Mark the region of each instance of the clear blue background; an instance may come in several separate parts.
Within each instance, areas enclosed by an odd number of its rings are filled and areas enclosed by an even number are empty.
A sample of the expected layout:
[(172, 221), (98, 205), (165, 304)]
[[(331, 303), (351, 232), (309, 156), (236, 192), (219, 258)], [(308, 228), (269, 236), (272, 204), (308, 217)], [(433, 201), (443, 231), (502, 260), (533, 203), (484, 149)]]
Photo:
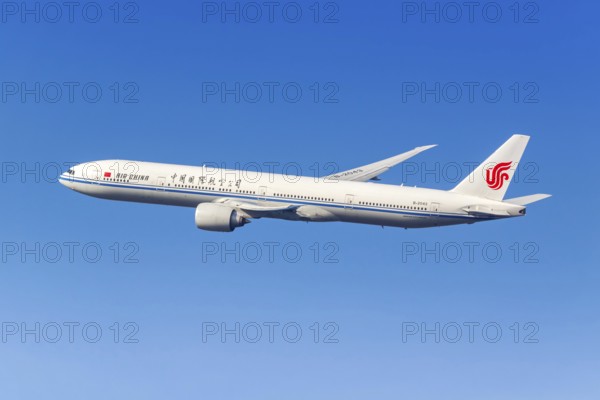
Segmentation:
[[(97, 82), (105, 90), (100, 102), (39, 101), (11, 96), (0, 104), (2, 143), (0, 157), (4, 167), (117, 158), (186, 164), (294, 162), (307, 169), (315, 163), (336, 162), (343, 170), (435, 142), (441, 145), (413, 159), (418, 166), (481, 161), (514, 132), (533, 136), (523, 160), (538, 166), (532, 179), (512, 183), (508, 197), (544, 192), (555, 196), (530, 207), (526, 218), (439, 229), (405, 230), (346, 224), (306, 224), (263, 219), (227, 235), (196, 230), (191, 209), (103, 201), (76, 194), (49, 179), (3, 174), (1, 203), (1, 243), (99, 243), (105, 254), (99, 263), (87, 263), (78, 252), (72, 264), (65, 255), (56, 263), (38, 262), (31, 256), (6, 256), (0, 267), (0, 320), (5, 323), (98, 322), (105, 333), (97, 344), (83, 340), (35, 343), (32, 336), (12, 336), (0, 345), (0, 384), (5, 398), (193, 398), (302, 399), (310, 398), (593, 399), (600, 397), (598, 327), (597, 214), (598, 84), (598, 3), (539, 1), (538, 23), (514, 23), (509, 1), (501, 3), (504, 13), (499, 23), (489, 23), (476, 12), (474, 22), (438, 23), (411, 15), (403, 23), (402, 2), (339, 2), (338, 24), (313, 23), (308, 1), (301, 22), (292, 25), (276, 14), (275, 23), (221, 22), (217, 16), (202, 22), (202, 2), (149, 2), (138, 3), (137, 24), (114, 23), (107, 3), (100, 23), (86, 23), (77, 13), (74, 23), (21, 22), (11, 15), (0, 26), (1, 82)], [(203, 103), (202, 82), (298, 82), (305, 91), (301, 101), (222, 102), (213, 98)], [(483, 100), (451, 102), (402, 98), (402, 82), (469, 82), (497, 82), (505, 91), (497, 104)], [(302, 339), (293, 345), (280, 338), (253, 343), (202, 339), (202, 322), (228, 323), (298, 322), (304, 331)], [(402, 342), (402, 323), (497, 322), (503, 329), (502, 340), (490, 344), (477, 332), (473, 344), (464, 337), (456, 344), (416, 336)], [(202, 247), (211, 242), (230, 248), (268, 242), (299, 244), (304, 254), (298, 263), (287, 262), (279, 250), (272, 263), (265, 254), (257, 263), (210, 257), (203, 262)], [(402, 247), (411, 242), (430, 248), (464, 242), (495, 243), (504, 251), (498, 263), (490, 263), (478, 251), (472, 263), (465, 255), (455, 263), (420, 256), (406, 257)], [(385, 175), (384, 182), (448, 189), (456, 182), (407, 174), (399, 167)], [(131, 321), (139, 325), (138, 344), (113, 343), (109, 325)], [(136, 82), (138, 103), (114, 103), (108, 88), (114, 82)], [(336, 82), (338, 103), (313, 102), (308, 87), (314, 82)], [(338, 343), (313, 343), (309, 325), (336, 322)], [(539, 88), (538, 103), (515, 102), (508, 87), (533, 81)], [(112, 262), (109, 245), (136, 242), (138, 263)], [(536, 323), (538, 343), (514, 343), (509, 325)], [(314, 263), (311, 246), (330, 242), (337, 245), (336, 263), (325, 263), (322, 252)], [(523, 251), (515, 261), (510, 246), (537, 245), (536, 263), (526, 263)]]

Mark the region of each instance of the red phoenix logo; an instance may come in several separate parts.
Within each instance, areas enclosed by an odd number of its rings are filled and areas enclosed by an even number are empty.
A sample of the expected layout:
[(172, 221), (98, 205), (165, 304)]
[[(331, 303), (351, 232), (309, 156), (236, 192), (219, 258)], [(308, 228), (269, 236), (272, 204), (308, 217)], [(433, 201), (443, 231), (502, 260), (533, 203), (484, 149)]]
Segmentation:
[(486, 170), (486, 181), (488, 185), (491, 189), (496, 190), (500, 189), (503, 185), (505, 180), (509, 179), (509, 175), (506, 171), (510, 169), (512, 162), (503, 162), (499, 163), (493, 167)]

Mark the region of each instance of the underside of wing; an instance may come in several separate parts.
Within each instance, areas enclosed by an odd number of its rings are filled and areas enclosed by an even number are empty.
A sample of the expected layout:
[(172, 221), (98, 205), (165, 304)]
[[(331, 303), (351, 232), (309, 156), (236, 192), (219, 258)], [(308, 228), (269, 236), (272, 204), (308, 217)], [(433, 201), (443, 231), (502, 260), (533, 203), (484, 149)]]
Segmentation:
[(281, 215), (287, 213), (295, 215), (295, 211), (298, 206), (293, 204), (284, 204), (273, 202), (245, 200), (241, 201), (236, 199), (225, 198), (217, 201), (215, 203), (223, 204), (240, 211), (248, 218), (258, 218), (278, 215), (277, 216), (281, 217)]
[(255, 201), (249, 200), (240, 201), (236, 199), (226, 198), (214, 202), (221, 204), (226, 205), (238, 211), (246, 218), (254, 218), (271, 217), (291, 220), (314, 221), (334, 221), (338, 218), (326, 209), (312, 205), (284, 204), (259, 200)]
[(401, 154), (370, 164), (328, 176), (323, 179), (334, 181), (338, 180), (364, 182), (371, 180), (377, 180), (378, 176), (389, 170), (389, 169), (402, 162), (424, 151), (436, 146), (438, 145), (430, 145), (426, 146), (422, 146)]

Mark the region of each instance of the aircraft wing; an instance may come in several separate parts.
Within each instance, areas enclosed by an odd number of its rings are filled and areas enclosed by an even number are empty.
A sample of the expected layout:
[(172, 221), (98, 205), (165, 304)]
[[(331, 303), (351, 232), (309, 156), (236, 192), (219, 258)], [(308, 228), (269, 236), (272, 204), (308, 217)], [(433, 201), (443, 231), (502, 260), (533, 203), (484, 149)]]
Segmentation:
[(400, 163), (428, 149), (435, 147), (436, 145), (430, 145), (426, 146), (422, 146), (401, 154), (370, 164), (328, 176), (323, 179), (365, 182), (371, 180), (378, 180), (377, 177), (391, 168)]

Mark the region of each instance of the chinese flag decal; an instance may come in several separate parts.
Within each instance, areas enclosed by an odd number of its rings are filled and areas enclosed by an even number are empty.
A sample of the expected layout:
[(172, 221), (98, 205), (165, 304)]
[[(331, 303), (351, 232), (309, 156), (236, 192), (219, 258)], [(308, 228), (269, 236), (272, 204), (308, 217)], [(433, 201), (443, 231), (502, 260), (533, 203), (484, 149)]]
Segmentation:
[(104, 177), (106, 178), (110, 178), (111, 176), (111, 172), (104, 172)]

